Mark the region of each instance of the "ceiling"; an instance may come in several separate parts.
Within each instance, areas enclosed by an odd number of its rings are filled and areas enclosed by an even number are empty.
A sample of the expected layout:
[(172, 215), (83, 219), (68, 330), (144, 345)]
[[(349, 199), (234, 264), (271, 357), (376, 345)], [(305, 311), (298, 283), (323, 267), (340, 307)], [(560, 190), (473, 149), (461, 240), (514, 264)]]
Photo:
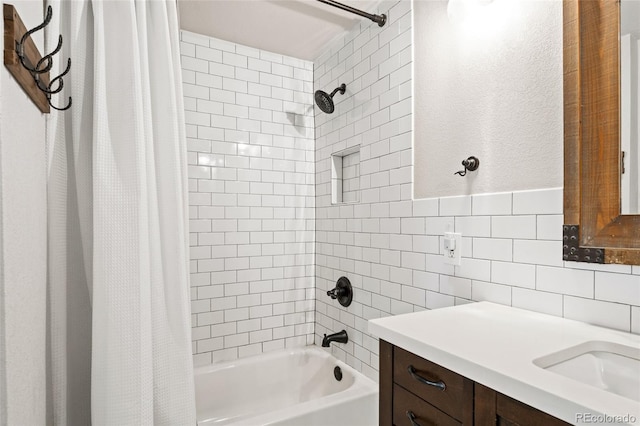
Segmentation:
[[(313, 60), (323, 52), (326, 45), (335, 38), (342, 36), (360, 22), (367, 19), (314, 0), (178, 0), (181, 29), (305, 60)], [(381, 0), (346, 0), (341, 3), (372, 13), (376, 13), (376, 7)]]

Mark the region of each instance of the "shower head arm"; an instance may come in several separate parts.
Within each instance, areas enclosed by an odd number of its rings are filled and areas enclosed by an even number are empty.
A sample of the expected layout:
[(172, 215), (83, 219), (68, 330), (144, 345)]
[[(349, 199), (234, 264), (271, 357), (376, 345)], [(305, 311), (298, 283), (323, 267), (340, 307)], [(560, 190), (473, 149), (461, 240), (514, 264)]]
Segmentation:
[(329, 96), (332, 98), (333, 98), (335, 94), (339, 91), (340, 91), (340, 94), (344, 94), (346, 90), (346, 85), (343, 83), (337, 88), (333, 90)]

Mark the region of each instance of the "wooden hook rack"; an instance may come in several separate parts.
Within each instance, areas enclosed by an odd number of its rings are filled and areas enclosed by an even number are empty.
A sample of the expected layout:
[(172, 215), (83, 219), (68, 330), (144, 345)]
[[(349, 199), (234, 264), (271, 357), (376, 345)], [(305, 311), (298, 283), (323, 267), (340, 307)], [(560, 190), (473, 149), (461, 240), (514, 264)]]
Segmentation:
[[(21, 19), (14, 6), (10, 4), (3, 4), (4, 30), (4, 63), (7, 68), (26, 93), (42, 113), (50, 113), (49, 102), (44, 92), (40, 90), (31, 73), (24, 67), (23, 67), (16, 51), (16, 46), (27, 31), (27, 29)], [(24, 44), (24, 48), (25, 56), (31, 67), (34, 67), (42, 57), (32, 38), (28, 37)], [(49, 71), (40, 75), (40, 79), (47, 85), (49, 82)]]
[[(44, 20), (41, 24), (27, 31), (21, 19), (12, 5), (4, 4), (3, 9), (5, 28), (5, 47), (4, 52), (5, 64), (25, 91), (43, 113), (48, 113), (50, 107), (60, 111), (68, 110), (73, 103), (70, 96), (66, 106), (60, 107), (52, 104), (52, 95), (60, 93), (64, 86), (63, 77), (68, 74), (71, 68), (71, 59), (68, 57), (66, 68), (56, 77), (50, 80), (49, 72), (53, 66), (53, 58), (63, 47), (63, 37), (59, 34), (57, 47), (47, 55), (41, 56), (31, 37), (35, 32), (43, 30), (50, 24), (53, 15), (52, 6), (48, 6)], [(46, 101), (46, 106), (41, 100), (43, 94)], [(27, 74), (31, 75), (31, 80), (27, 79)]]

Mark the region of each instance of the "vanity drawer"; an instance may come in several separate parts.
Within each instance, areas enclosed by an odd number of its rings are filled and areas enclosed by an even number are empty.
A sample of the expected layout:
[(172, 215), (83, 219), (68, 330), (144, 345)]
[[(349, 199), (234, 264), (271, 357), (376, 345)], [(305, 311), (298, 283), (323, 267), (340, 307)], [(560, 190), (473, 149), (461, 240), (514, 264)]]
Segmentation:
[(414, 395), (396, 384), (394, 385), (393, 400), (393, 426), (415, 426), (415, 424), (422, 426), (438, 425), (449, 426), (460, 426), (461, 423), (429, 404)]
[[(452, 417), (464, 423), (470, 423), (469, 419), (473, 412), (473, 381), (400, 348), (394, 347), (394, 382), (411, 392)], [(438, 387), (437, 384), (444, 384), (444, 390)], [(394, 408), (394, 420), (396, 410)], [(428, 381), (434, 384), (426, 383)]]

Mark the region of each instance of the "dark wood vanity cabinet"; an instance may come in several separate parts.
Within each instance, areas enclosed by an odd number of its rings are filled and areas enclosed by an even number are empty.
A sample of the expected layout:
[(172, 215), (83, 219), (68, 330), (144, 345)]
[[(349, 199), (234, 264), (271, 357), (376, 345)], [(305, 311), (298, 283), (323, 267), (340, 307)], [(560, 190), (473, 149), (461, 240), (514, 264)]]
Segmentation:
[(569, 425), (563, 421), (513, 399), (385, 341), (380, 339), (380, 391), (379, 422), (381, 426), (471, 425), (497, 425), (544, 426)]

